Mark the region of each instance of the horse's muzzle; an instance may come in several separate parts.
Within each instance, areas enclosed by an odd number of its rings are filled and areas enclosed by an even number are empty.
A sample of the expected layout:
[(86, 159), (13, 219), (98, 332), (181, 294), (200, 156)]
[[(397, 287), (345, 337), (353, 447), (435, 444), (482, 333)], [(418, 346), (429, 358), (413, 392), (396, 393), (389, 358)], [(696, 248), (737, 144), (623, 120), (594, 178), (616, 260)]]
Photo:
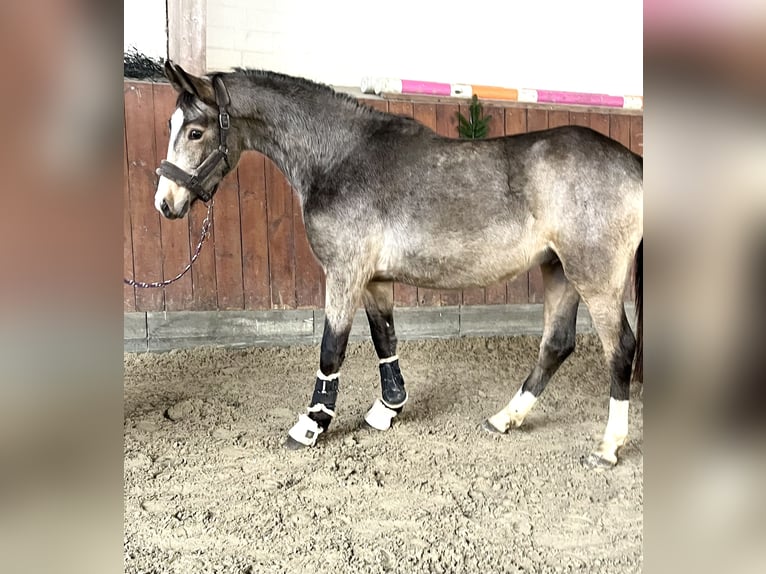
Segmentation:
[(172, 219), (176, 217), (171, 211), (166, 201), (166, 200), (163, 199), (160, 205), (160, 210), (163, 215), (167, 218)]
[(164, 198), (160, 204), (160, 210), (164, 217), (171, 220), (183, 218), (188, 212), (192, 201), (185, 202), (183, 206), (179, 212), (173, 212)]

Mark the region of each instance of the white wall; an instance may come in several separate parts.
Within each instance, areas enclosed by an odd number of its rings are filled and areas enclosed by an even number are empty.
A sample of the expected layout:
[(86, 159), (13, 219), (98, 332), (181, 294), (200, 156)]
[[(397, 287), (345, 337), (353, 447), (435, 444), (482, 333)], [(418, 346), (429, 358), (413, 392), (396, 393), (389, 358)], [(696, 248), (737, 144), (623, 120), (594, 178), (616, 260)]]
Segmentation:
[(166, 4), (164, 0), (124, 0), (124, 50), (134, 47), (144, 54), (154, 58), (167, 58)]
[[(379, 0), (373, 3), (355, 0), (207, 0), (207, 69), (220, 70), (238, 66), (270, 69), (342, 86), (357, 86), (364, 75), (503, 86), (634, 95), (643, 94), (643, 2), (639, 0), (474, 0), (468, 3), (431, 0)], [(124, 48), (132, 46), (153, 57), (166, 57), (166, 16), (164, 0), (125, 0)]]
[(270, 69), (342, 86), (358, 86), (362, 76), (386, 76), (410, 79), (630, 95), (643, 94), (643, 2), (639, 0), (476, 0), (452, 3), (446, 0), (379, 0), (373, 3), (356, 0), (208, 0), (207, 65), (209, 70), (222, 70), (236, 66)]

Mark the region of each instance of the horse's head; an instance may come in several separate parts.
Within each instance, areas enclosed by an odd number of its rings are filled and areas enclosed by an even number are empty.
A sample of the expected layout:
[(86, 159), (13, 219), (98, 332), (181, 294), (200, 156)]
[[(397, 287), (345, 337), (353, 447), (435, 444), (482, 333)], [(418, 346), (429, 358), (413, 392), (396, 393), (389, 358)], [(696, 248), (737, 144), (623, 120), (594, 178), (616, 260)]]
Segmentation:
[(183, 217), (197, 198), (206, 201), (212, 199), (222, 178), (236, 166), (241, 150), (235, 140), (230, 134), (230, 119), (228, 114), (229, 94), (220, 76), (204, 77), (195, 77), (170, 61), (166, 61), (164, 72), (168, 79), (179, 94), (176, 108), (170, 119), (170, 136), (166, 160), (162, 162), (157, 172), (160, 177), (155, 198), (155, 207), (166, 217), (172, 219)]

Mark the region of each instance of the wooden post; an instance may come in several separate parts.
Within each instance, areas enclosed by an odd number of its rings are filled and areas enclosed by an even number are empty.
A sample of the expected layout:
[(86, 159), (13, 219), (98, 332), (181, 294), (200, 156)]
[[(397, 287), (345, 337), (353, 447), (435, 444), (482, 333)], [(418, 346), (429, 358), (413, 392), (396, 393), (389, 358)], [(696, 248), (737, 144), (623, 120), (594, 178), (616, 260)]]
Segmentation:
[(196, 75), (203, 75), (207, 72), (206, 50), (207, 0), (167, 0), (168, 30), (168, 52), (169, 58), (189, 72)]

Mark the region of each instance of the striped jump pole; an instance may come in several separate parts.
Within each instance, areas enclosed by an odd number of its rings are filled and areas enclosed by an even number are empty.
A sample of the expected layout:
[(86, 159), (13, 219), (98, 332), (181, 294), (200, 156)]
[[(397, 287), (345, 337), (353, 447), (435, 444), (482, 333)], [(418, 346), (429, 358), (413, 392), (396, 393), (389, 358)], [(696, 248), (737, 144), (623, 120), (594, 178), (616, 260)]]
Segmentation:
[(426, 81), (386, 78), (367, 78), (362, 79), (361, 86), (362, 92), (379, 94), (386, 93), (398, 94), (427, 95), (445, 97), (470, 98), (474, 95), (480, 98), (490, 100), (513, 101), (528, 103), (543, 103), (607, 107), (639, 110), (643, 109), (643, 96), (622, 96), (605, 94), (520, 88), (520, 89), (492, 86), (434, 82)]

